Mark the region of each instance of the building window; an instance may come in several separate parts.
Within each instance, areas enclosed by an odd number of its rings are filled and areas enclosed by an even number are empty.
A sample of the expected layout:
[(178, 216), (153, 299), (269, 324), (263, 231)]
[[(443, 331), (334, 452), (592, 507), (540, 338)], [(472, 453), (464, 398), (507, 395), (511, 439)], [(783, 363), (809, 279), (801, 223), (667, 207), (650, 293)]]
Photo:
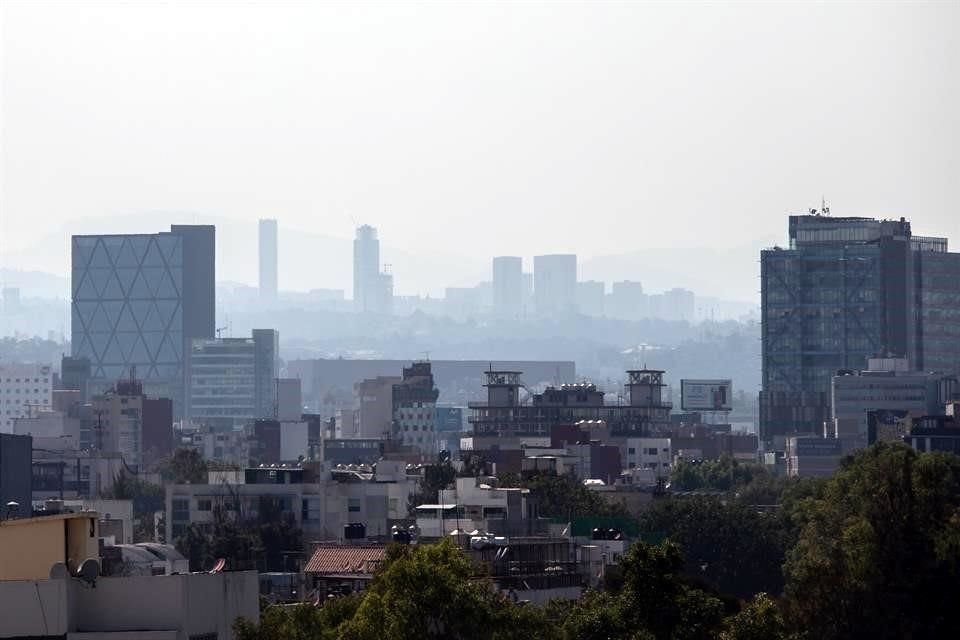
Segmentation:
[(212, 511), (212, 501), (209, 499), (197, 499), (197, 509), (200, 511)]
[(172, 502), (172, 520), (175, 522), (189, 522), (189, 499), (174, 499)]

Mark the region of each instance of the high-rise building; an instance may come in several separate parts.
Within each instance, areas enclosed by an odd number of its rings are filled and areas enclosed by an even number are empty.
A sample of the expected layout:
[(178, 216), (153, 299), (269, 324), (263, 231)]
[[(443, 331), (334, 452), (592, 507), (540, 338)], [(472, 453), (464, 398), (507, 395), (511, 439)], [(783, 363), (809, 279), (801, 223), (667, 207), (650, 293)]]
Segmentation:
[(577, 305), (579, 310), (583, 315), (600, 317), (604, 315), (605, 287), (605, 283), (601, 281), (591, 281), (577, 282)]
[(607, 307), (608, 314), (613, 317), (632, 320), (649, 316), (648, 296), (644, 293), (642, 283), (637, 281), (621, 281), (613, 283)]
[(273, 219), (260, 219), (259, 224), (259, 291), (261, 299), (270, 300), (276, 300), (278, 291), (278, 234), (277, 221)]
[(916, 343), (916, 369), (952, 374), (960, 374), (960, 253), (947, 251), (947, 239), (912, 236), (915, 287), (914, 292), (915, 312), (917, 320)]
[(52, 407), (53, 374), (50, 365), (19, 363), (0, 364), (0, 433), (12, 433), (13, 420), (29, 416), (39, 411), (49, 411)]
[(260, 418), (274, 418), (276, 411), (276, 389), (278, 372), (278, 332), (268, 329), (254, 329), (250, 338), (222, 338), (193, 340), (188, 358), (189, 386), (187, 416), (197, 424), (218, 429), (230, 429)]
[(173, 225), (170, 232), (151, 234), (72, 236), (72, 295), (71, 356), (89, 358), (91, 368), (86, 391), (91, 395), (104, 392), (121, 378), (135, 374), (151, 396), (172, 398), (175, 415), (182, 415), (185, 392), (184, 354), (194, 338), (213, 338), (215, 322), (215, 230), (213, 226)]
[(368, 225), (364, 225), (357, 228), (353, 251), (353, 297), (355, 310), (359, 312), (376, 312), (376, 304), (377, 292), (382, 288), (379, 281), (380, 272), (379, 267), (379, 242), (376, 229)]
[(523, 285), (522, 258), (513, 256), (500, 256), (493, 258), (493, 312), (497, 317), (512, 319), (519, 319), (523, 311)]
[(538, 315), (567, 315), (577, 312), (577, 257), (573, 253), (534, 256), (534, 290), (535, 310)]
[(691, 291), (681, 288), (673, 288), (663, 293), (661, 297), (661, 309), (658, 317), (666, 320), (683, 321), (692, 322), (694, 318), (695, 304), (695, 294)]
[(94, 446), (99, 453), (120, 454), (126, 464), (135, 469), (141, 469), (143, 449), (143, 416), (145, 396), (141, 382), (132, 379), (117, 381), (114, 387), (92, 398), (93, 413), (98, 417), (94, 435)]
[(64, 355), (61, 360), (60, 389), (65, 390), (78, 391), (78, 400), (83, 401), (87, 401), (87, 382), (91, 373), (91, 368), (90, 359), (86, 357), (75, 357)]
[(831, 380), (838, 370), (861, 370), (872, 357), (902, 357), (927, 371), (936, 368), (942, 373), (956, 374), (960, 365), (960, 255), (947, 253), (947, 239), (912, 237), (910, 222), (847, 217), (842, 218), (815, 213), (789, 217), (789, 247), (761, 251), (762, 355), (762, 390), (760, 396), (761, 441), (780, 447), (785, 436), (822, 432), (824, 422), (830, 419)]
[(402, 380), (392, 386), (393, 432), (394, 439), (406, 446), (416, 447), (424, 456), (432, 456), (438, 453), (436, 446), (436, 402), (440, 393), (435, 385), (430, 362), (416, 362), (402, 369)]

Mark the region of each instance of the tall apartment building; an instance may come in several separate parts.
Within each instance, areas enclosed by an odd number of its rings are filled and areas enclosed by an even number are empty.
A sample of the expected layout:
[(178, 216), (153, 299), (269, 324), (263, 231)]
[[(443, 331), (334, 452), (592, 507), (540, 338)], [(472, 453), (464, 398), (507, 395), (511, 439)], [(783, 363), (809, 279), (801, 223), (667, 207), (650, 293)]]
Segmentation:
[(261, 298), (265, 300), (276, 300), (278, 291), (278, 234), (277, 221), (273, 219), (260, 219), (259, 225), (259, 293)]
[(613, 317), (624, 319), (636, 319), (650, 316), (647, 301), (648, 296), (644, 292), (642, 282), (632, 281), (612, 282), (612, 287), (607, 306), (609, 315)]
[(374, 378), (368, 378), (354, 384), (357, 409), (351, 416), (353, 421), (343, 428), (342, 438), (387, 439), (393, 431), (393, 387), (402, 381), (401, 376), (378, 376)]
[(423, 455), (430, 456), (436, 454), (436, 403), (440, 393), (435, 385), (430, 362), (416, 362), (402, 369), (402, 379), (392, 386), (393, 429), (394, 439), (401, 444), (418, 448)]
[(567, 315), (577, 312), (577, 257), (573, 253), (534, 256), (534, 292), (535, 310), (538, 315)]
[(584, 315), (598, 317), (604, 315), (605, 309), (605, 283), (601, 281), (591, 281), (577, 282), (577, 306), (580, 313)]
[(42, 410), (47, 411), (52, 408), (53, 375), (51, 366), (47, 365), (18, 363), (0, 363), (0, 433), (12, 433), (14, 420)]
[(392, 310), (393, 288), (393, 277), (389, 273), (381, 272), (380, 263), (379, 241), (376, 228), (367, 225), (357, 227), (353, 250), (353, 298), (355, 311), (365, 313), (389, 314)]
[(171, 452), (173, 436), (172, 402), (165, 398), (147, 398), (141, 381), (130, 379), (118, 381), (108, 392), (91, 398), (91, 411), (96, 420), (90, 444), (99, 454), (119, 454), (127, 466), (136, 469), (143, 469), (149, 463), (160, 459)]
[(493, 311), (496, 316), (507, 319), (518, 319), (523, 315), (524, 288), (522, 266), (522, 258), (514, 256), (501, 256), (493, 258), (492, 268), (493, 306)]
[(91, 370), (87, 385), (87, 394), (103, 393), (121, 378), (134, 375), (143, 382), (150, 395), (173, 399), (175, 415), (182, 415), (185, 393), (184, 355), (194, 338), (213, 338), (215, 321), (215, 230), (214, 226), (172, 225), (170, 231), (152, 234), (110, 235), (80, 235), (72, 237), (72, 289), (71, 356), (89, 358)]
[(278, 332), (270, 329), (254, 329), (250, 338), (222, 338), (193, 340), (188, 357), (189, 383), (188, 403), (186, 415), (197, 424), (218, 429), (230, 429), (241, 426), (255, 419), (275, 417), (277, 378), (279, 373), (278, 348)]
[(87, 390), (87, 383), (91, 373), (91, 366), (90, 359), (86, 357), (75, 357), (64, 355), (61, 360), (60, 379), (60, 390), (70, 390), (78, 392), (78, 400), (82, 401), (86, 401), (88, 397)]
[(861, 370), (872, 357), (904, 357), (921, 368), (955, 375), (960, 369), (960, 256), (947, 252), (947, 239), (913, 237), (909, 221), (850, 217), (836, 218), (814, 212), (789, 217), (789, 247), (761, 251), (762, 355), (762, 390), (760, 394), (761, 441), (780, 447), (784, 436), (822, 432), (824, 422), (830, 419), (831, 380), (838, 370)]

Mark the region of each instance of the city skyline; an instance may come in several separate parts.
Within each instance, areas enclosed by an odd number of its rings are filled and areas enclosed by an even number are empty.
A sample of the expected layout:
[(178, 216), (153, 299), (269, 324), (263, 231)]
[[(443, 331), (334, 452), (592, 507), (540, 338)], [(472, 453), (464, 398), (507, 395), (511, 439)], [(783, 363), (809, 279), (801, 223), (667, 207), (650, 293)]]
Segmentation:
[(324, 3), (202, 0), (0, 0), (0, 638), (134, 637), (239, 640), (579, 639), (817, 640), (960, 637), (960, 444), (960, 38), (960, 0), (892, 0), (888, 2), (609, 1)]
[[(957, 158), (942, 141), (957, 138), (958, 81), (943, 66), (958, 55), (947, 26), (956, 23), (957, 5), (898, 6), (704, 6), (698, 13), (667, 5), (518, 7), (505, 19), (484, 7), (392, 8), (388, 28), (375, 12), (302, 7), (276, 12), (254, 7), (222, 14), (210, 7), (136, 6), (104, 16), (97, 6), (48, 12), (6, 2), (3, 10), (3, 162), (0, 171), (0, 264), (41, 268), (50, 255), (34, 246), (47, 230), (62, 229), (61, 235), (105, 232), (94, 219), (170, 214), (183, 224), (200, 214), (247, 226), (268, 215), (288, 230), (348, 239), (362, 222), (376, 226), (392, 247), (484, 262), (491, 256), (577, 253), (581, 260), (648, 249), (732, 247), (776, 241), (782, 217), (818, 205), (823, 195), (837, 214), (911, 219), (917, 231), (959, 237)], [(712, 261), (714, 278), (739, 286), (743, 275), (725, 259)], [(256, 283), (256, 264), (218, 269), (232, 281)], [(396, 271), (399, 292), (412, 293), (438, 286)], [(291, 43), (255, 55), (244, 45), (253, 32), (269, 42)], [(177, 56), (158, 56), (171, 32), (180, 32)], [(530, 51), (527, 36), (535, 23), (540, 47)], [(734, 297), (752, 300), (755, 281)], [(215, 50), (204, 37), (210, 31), (219, 34)], [(752, 245), (742, 263), (755, 266)], [(324, 39), (305, 37), (321, 27)], [(411, 37), (420, 47), (406, 51)]]

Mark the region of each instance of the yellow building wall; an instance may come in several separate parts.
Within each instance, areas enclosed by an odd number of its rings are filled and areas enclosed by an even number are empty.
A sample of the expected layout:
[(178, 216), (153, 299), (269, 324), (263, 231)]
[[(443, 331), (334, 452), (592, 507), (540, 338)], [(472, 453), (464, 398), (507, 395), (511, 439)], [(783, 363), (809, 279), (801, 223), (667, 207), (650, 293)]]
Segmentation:
[(98, 557), (98, 533), (96, 516), (75, 518), (38, 518), (27, 521), (0, 522), (0, 580), (32, 580), (48, 578), (52, 565), (65, 561), (71, 573), (75, 573), (84, 560)]
[(64, 519), (54, 519), (49, 521), (20, 524), (0, 523), (0, 580), (31, 580), (48, 578), (51, 567), (57, 562), (64, 562), (65, 534)]
[(96, 518), (74, 518), (66, 521), (67, 527), (67, 556), (66, 563), (71, 572), (75, 573), (84, 561), (91, 558), (98, 558), (99, 554), (98, 535), (98, 522)]

